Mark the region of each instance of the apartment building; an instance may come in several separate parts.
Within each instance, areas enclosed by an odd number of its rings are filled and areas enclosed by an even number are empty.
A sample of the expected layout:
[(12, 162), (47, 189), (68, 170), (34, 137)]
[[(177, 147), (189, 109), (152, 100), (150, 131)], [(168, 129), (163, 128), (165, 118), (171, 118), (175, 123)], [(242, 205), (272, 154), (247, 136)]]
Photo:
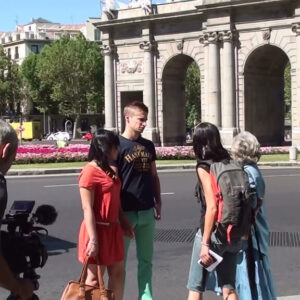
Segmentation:
[(17, 25), (15, 32), (0, 32), (0, 43), (4, 48), (5, 52), (9, 55), (19, 64), (31, 53), (39, 53), (44, 46), (60, 38), (64, 35), (68, 35), (72, 38), (74, 38), (81, 33), (89, 40), (99, 42), (100, 40), (100, 32), (93, 24), (93, 19), (88, 19), (84, 24), (68, 25), (52, 22), (39, 17), (38, 19), (34, 19), (29, 23), (25, 25)]

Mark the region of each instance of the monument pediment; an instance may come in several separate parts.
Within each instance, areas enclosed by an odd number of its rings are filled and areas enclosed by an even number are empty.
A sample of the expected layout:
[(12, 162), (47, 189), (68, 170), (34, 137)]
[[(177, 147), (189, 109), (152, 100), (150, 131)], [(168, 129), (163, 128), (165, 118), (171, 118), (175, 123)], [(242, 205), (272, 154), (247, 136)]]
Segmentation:
[(211, 8), (221, 8), (228, 7), (241, 6), (256, 5), (260, 5), (274, 3), (286, 3), (291, 1), (287, 0), (258, 0), (260, 1), (254, 0), (198, 0), (197, 7), (198, 8), (206, 8), (204, 9)]

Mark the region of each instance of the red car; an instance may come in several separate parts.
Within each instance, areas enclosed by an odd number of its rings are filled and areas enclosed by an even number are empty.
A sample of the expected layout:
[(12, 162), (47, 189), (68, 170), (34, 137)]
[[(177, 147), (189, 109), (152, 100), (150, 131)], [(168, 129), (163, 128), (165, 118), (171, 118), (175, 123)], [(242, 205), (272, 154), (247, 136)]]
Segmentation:
[(88, 141), (92, 140), (93, 136), (92, 134), (88, 132), (89, 133), (84, 134), (81, 138), (83, 140), (88, 140)]

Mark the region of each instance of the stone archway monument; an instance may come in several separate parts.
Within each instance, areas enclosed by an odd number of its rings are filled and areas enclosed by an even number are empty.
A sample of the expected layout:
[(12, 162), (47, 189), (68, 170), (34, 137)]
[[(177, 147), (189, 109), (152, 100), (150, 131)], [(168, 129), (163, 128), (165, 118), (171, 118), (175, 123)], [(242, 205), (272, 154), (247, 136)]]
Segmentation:
[(105, 63), (105, 127), (112, 130), (122, 131), (124, 126), (122, 113), (124, 105), (133, 100), (143, 101), (149, 108), (148, 126), (144, 136), (161, 145), (184, 144), (185, 136), (185, 117), (184, 80), (187, 68), (194, 61), (200, 69), (201, 93), (201, 120), (212, 122), (220, 128), (224, 144), (230, 145), (234, 134), (241, 130), (248, 130), (256, 134), (262, 144), (276, 145), (282, 143), (284, 132), (284, 70), (287, 63), (291, 63), (291, 94), (292, 104), (291, 113), (292, 143), (300, 146), (300, 0), (194, 0), (153, 5), (147, 0), (134, 1), (127, 8), (115, 9), (111, 4), (99, 22), (95, 24), (102, 33), (102, 47)]

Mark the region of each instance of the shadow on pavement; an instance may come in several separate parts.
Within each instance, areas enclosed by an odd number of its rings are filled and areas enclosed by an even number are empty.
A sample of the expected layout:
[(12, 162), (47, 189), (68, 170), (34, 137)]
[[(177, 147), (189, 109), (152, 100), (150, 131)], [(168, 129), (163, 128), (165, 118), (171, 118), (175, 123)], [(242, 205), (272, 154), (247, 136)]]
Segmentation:
[(55, 237), (49, 236), (42, 238), (42, 241), (45, 246), (46, 246), (48, 253), (49, 256), (59, 255), (65, 253), (69, 252), (69, 249), (76, 248), (77, 246), (77, 244), (75, 243), (60, 239)]

